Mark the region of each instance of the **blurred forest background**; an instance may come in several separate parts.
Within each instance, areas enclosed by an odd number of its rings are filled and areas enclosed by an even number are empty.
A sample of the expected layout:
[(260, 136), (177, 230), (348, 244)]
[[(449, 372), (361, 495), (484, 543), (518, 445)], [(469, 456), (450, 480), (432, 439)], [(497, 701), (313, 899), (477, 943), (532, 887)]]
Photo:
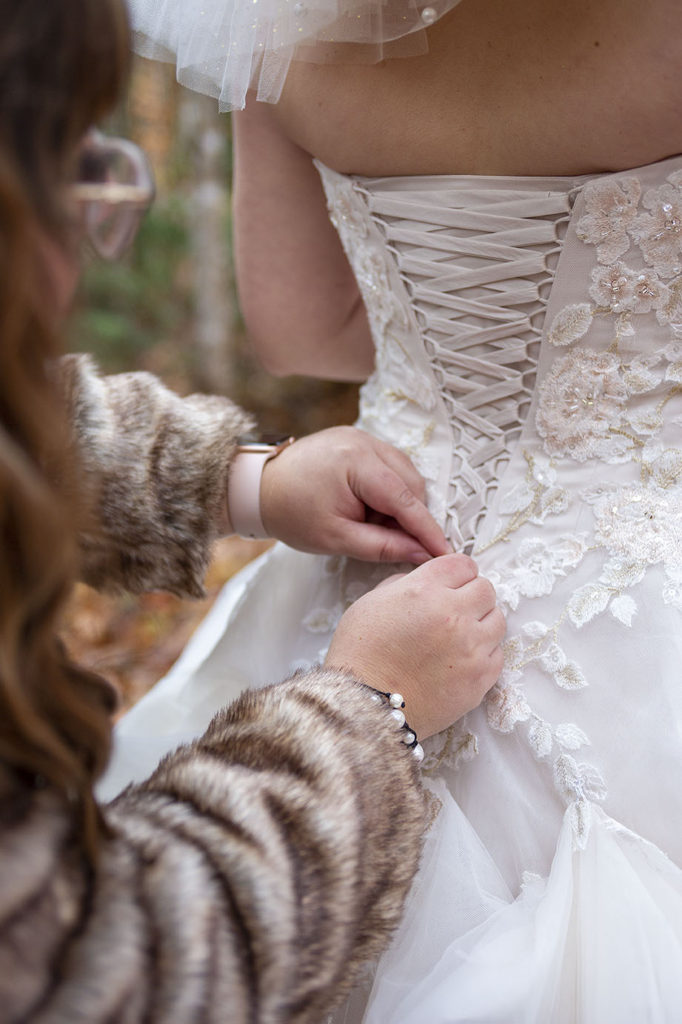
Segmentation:
[[(130, 254), (118, 263), (88, 261), (70, 326), (70, 348), (92, 353), (105, 373), (143, 369), (155, 373), (180, 394), (204, 391), (226, 394), (256, 414), (261, 429), (300, 435), (334, 424), (352, 422), (357, 410), (357, 387), (296, 377), (276, 379), (261, 370), (250, 352), (236, 297), (231, 244), (231, 123), (228, 115), (219, 115), (216, 101), (181, 88), (175, 81), (173, 66), (136, 58), (128, 96), (104, 130), (131, 137), (147, 151), (155, 173), (158, 195)], [(121, 711), (130, 706), (170, 667), (226, 580), (270, 544), (230, 538), (219, 540), (206, 582), (207, 600), (187, 602), (168, 594), (154, 593), (141, 597), (100, 595), (80, 583), (74, 593), (67, 616), (65, 639), (74, 657), (112, 680), (121, 689)]]

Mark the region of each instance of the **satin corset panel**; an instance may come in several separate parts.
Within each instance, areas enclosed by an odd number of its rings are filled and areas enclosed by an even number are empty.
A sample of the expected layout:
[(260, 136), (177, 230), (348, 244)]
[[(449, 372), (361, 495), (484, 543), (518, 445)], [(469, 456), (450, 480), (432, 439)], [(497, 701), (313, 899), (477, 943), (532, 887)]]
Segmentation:
[(360, 424), (406, 450), (428, 481), (430, 506), (458, 550), (470, 548), (529, 412), (546, 306), (578, 179), (434, 177), (373, 179), (345, 177), (319, 164), (331, 215), (355, 272), (366, 305), (376, 348), (376, 370), (362, 391)]

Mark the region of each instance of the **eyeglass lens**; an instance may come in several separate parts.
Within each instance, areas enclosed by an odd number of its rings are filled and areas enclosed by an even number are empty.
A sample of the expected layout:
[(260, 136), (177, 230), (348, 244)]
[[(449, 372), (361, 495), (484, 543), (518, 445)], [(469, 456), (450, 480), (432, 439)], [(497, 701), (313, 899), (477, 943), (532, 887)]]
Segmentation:
[(133, 240), (142, 217), (151, 203), (154, 193), (153, 177), (145, 156), (135, 144), (123, 139), (110, 139), (97, 132), (91, 132), (84, 143), (79, 157), (78, 180), (74, 187), (74, 193), (80, 204), (83, 226), (94, 249), (101, 256), (112, 259), (121, 255)]

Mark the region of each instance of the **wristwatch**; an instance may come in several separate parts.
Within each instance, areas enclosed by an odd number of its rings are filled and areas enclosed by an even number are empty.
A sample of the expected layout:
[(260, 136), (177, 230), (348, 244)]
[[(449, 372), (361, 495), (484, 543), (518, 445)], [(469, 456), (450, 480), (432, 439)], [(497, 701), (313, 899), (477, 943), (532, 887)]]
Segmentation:
[(265, 464), (279, 454), (296, 440), (293, 436), (266, 434), (256, 438), (248, 435), (238, 438), (237, 453), (231, 465), (228, 479), (227, 498), (228, 516), (234, 532), (243, 537), (253, 539), (263, 539), (269, 536), (263, 524), (260, 509), (260, 485)]

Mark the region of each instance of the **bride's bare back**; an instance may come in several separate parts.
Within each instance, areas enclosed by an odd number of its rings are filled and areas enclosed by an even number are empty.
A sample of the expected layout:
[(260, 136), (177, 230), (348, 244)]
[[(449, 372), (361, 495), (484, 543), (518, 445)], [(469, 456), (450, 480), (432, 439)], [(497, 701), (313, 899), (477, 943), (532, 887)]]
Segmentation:
[(275, 109), (281, 128), (297, 144), (337, 170), (372, 175), (455, 173), (492, 174), (568, 174), (621, 169), (647, 163), (682, 151), (682, 4), (677, 0), (465, 0), (429, 30), (429, 52), (424, 57), (389, 60), (377, 65), (292, 65), (282, 99)]
[(373, 367), (373, 347), (358, 289), (326, 211), (323, 193), (311, 155), (337, 171), (372, 176), (437, 174), (564, 175), (620, 170), (647, 164), (682, 151), (682, 2), (678, 0), (464, 0), (429, 30), (429, 52), (422, 57), (389, 60), (377, 65), (293, 63), (279, 104), (250, 103), (235, 119), (236, 151), (235, 241), (242, 307), (254, 346), (270, 371), (363, 380)]

